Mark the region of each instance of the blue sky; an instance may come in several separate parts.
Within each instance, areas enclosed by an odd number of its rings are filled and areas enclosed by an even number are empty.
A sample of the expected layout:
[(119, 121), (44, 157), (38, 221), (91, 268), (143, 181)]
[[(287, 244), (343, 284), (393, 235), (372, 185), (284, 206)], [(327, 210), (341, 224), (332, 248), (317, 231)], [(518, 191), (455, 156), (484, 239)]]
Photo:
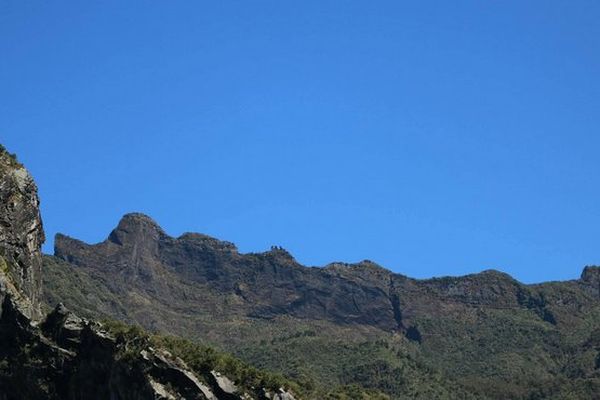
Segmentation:
[(59, 231), (92, 243), (103, 240), (125, 212), (138, 211), (152, 215), (172, 236), (194, 230), (235, 242), (242, 251), (261, 251), (280, 244), (307, 265), (370, 259), (400, 273), (416, 277), (464, 274), (490, 268), (501, 269), (526, 282), (577, 278), (585, 264), (600, 264), (600, 76), (600, 3), (596, 1), (326, 1), (48, 1), (0, 0), (0, 141), (24, 161), (38, 182), (48, 240), (44, 251), (52, 252), (52, 236)]

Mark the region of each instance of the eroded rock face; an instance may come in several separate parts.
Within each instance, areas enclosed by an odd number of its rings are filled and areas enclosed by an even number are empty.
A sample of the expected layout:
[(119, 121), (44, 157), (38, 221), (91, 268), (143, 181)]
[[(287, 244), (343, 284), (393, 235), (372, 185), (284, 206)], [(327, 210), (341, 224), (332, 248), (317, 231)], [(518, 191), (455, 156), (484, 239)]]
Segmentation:
[(587, 288), (590, 293), (600, 298), (600, 267), (596, 266), (588, 266), (584, 268), (581, 277), (581, 281)]
[(41, 280), (42, 259), (40, 249), (45, 239), (39, 209), (39, 202), (36, 185), (27, 170), (2, 148), (0, 152), (0, 297), (4, 297), (8, 293), (12, 294), (14, 301), (18, 302), (23, 312), (30, 318), (36, 320), (40, 318)]
[[(55, 241), (55, 255), (107, 284), (111, 293), (117, 294), (127, 310), (136, 310), (136, 321), (145, 327), (185, 335), (199, 332), (206, 335), (203, 327), (187, 326), (180, 316), (184, 313), (230, 320), (245, 318), (271, 320), (284, 316), (307, 320), (323, 320), (346, 326), (363, 325), (391, 332), (401, 332), (412, 341), (421, 342), (423, 332), (416, 325), (419, 319), (445, 318), (452, 314), (461, 316), (474, 308), (527, 310), (544, 322), (555, 326), (558, 320), (553, 306), (537, 287), (524, 285), (503, 272), (491, 270), (465, 276), (417, 280), (393, 273), (368, 260), (353, 264), (333, 263), (323, 268), (308, 268), (298, 263), (291, 254), (277, 246), (266, 252), (243, 254), (231, 243), (200, 234), (187, 233), (179, 237), (170, 237), (149, 217), (142, 214), (127, 214), (104, 242), (92, 245), (58, 234)], [(598, 267), (587, 267), (580, 281), (582, 288), (596, 297), (600, 297), (600, 275)], [(107, 306), (109, 314), (121, 315)]]
[[(301, 265), (284, 249), (276, 246), (263, 253), (240, 254), (232, 243), (195, 233), (188, 233), (176, 238), (168, 235), (148, 216), (136, 213), (125, 215), (104, 242), (90, 245), (60, 234), (55, 238), (55, 256), (90, 272), (110, 285), (113, 292), (120, 293), (134, 287), (143, 298), (156, 297), (185, 308), (202, 309), (203, 305), (215, 302), (208, 298), (203, 298), (197, 293), (215, 293), (215, 297), (230, 293), (237, 302), (210, 312), (216, 314), (241, 315), (253, 318), (271, 318), (283, 315), (291, 315), (295, 317), (328, 320), (343, 324), (358, 323), (372, 325), (388, 330), (398, 329), (389, 292), (390, 272), (369, 262), (335, 268), (307, 268)], [(194, 292), (181, 297), (194, 284)], [(158, 329), (164, 328), (158, 320)]]
[(221, 382), (231, 382), (225, 377), (213, 385), (205, 384), (191, 371), (183, 361), (173, 356), (169, 352), (138, 343), (118, 339), (103, 329), (102, 325), (78, 317), (59, 304), (40, 326), (31, 325), (28, 317), (22, 314), (7, 294), (4, 301), (3, 313), (0, 322), (0, 358), (3, 362), (0, 377), (0, 400), (47, 399), (71, 399), (75, 400), (94, 399), (174, 399), (205, 400), (242, 399), (235, 394), (223, 392)]

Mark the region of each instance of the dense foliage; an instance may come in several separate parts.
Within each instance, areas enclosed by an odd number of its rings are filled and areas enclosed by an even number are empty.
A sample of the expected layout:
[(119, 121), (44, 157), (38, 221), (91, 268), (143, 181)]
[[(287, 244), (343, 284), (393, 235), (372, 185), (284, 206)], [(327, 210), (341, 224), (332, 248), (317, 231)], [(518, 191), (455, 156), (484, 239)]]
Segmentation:
[[(182, 324), (173, 328), (177, 333), (186, 332), (192, 342), (169, 336), (152, 336), (156, 341), (184, 359), (198, 371), (217, 366), (251, 386), (257, 382), (288, 385), (301, 393), (306, 398), (335, 399), (591, 399), (600, 391), (600, 303), (597, 298), (597, 288), (577, 281), (528, 286), (522, 285), (503, 274), (488, 272), (479, 276), (423, 281), (412, 306), (412, 326), (419, 334), (420, 340), (413, 340), (400, 332), (388, 332), (362, 325), (343, 325), (321, 320), (298, 319), (291, 316), (268, 318), (247, 318), (232, 314), (225, 320), (203, 309), (194, 314), (181, 311)], [(128, 299), (97, 276), (55, 258), (47, 257), (45, 280), (49, 302), (60, 299), (78, 312), (93, 316), (111, 316), (127, 321), (145, 321), (148, 315), (166, 315), (168, 309), (160, 303), (150, 303), (153, 308), (139, 308), (138, 314), (120, 304)], [(205, 292), (207, 306), (231, 301), (231, 297), (212, 292)], [(259, 372), (250, 364), (263, 371), (276, 371), (284, 376)], [(194, 321), (197, 332), (185, 324)], [(232, 352), (240, 361), (221, 352)]]
[(119, 341), (127, 343), (121, 356), (124, 359), (130, 358), (134, 360), (141, 350), (148, 346), (167, 350), (173, 355), (180, 358), (201, 378), (205, 378), (212, 371), (219, 371), (231, 379), (247, 393), (251, 393), (257, 388), (263, 388), (274, 391), (280, 388), (290, 391), (305, 399), (320, 399), (343, 400), (348, 399), (385, 400), (390, 398), (375, 390), (368, 390), (356, 385), (343, 386), (329, 391), (309, 385), (299, 384), (279, 374), (256, 368), (224, 352), (219, 351), (212, 347), (193, 342), (179, 337), (149, 333), (137, 325), (129, 325), (118, 321), (106, 319), (102, 323), (103, 327), (119, 339)]

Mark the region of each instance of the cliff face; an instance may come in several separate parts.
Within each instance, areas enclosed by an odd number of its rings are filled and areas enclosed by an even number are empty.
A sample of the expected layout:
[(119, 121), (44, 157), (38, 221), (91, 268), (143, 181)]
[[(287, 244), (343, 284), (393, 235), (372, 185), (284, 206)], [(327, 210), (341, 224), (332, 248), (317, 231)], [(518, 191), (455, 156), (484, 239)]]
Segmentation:
[[(211, 368), (216, 364), (201, 357), (202, 352), (188, 346), (187, 353), (197, 354), (194, 360), (202, 366), (194, 371), (181, 359), (160, 345), (158, 341), (138, 330), (132, 329), (111, 330), (105, 325), (79, 317), (60, 304), (46, 317), (41, 316), (42, 255), (39, 248), (44, 240), (36, 186), (29, 174), (4, 148), (0, 149), (0, 400), (78, 399), (162, 399), (167, 400), (184, 399), (233, 400), (237, 399), (294, 400), (293, 395), (282, 388), (260, 387), (244, 388)], [(134, 246), (131, 263), (144, 262), (147, 253), (153, 250), (143, 248), (145, 241)], [(130, 227), (124, 226), (112, 238), (116, 241), (126, 241)]]
[(36, 185), (27, 170), (17, 162), (15, 158), (2, 149), (0, 153), (0, 301), (7, 293), (11, 293), (27, 317), (37, 320), (41, 317), (40, 303), (41, 299), (41, 277), (42, 259), (40, 248), (45, 239), (39, 209), (39, 202)]
[(203, 326), (188, 326), (179, 312), (169, 313), (166, 309), (201, 316), (205, 313), (214, 319), (252, 318), (266, 320), (287, 317), (313, 321), (325, 321), (344, 326), (364, 326), (387, 332), (401, 333), (417, 339), (417, 321), (446, 318), (454, 313), (462, 315), (476, 307), (492, 310), (511, 309), (530, 313), (533, 322), (554, 325), (596, 305), (595, 299), (600, 299), (599, 267), (586, 267), (580, 280), (562, 284), (577, 289), (580, 309), (574, 314), (560, 302), (552, 303), (543, 291), (548, 285), (524, 285), (506, 274), (492, 270), (466, 276), (417, 280), (393, 273), (367, 260), (355, 264), (333, 263), (323, 268), (301, 266), (286, 250), (276, 247), (263, 253), (240, 254), (234, 244), (197, 233), (187, 233), (177, 238), (169, 236), (149, 217), (138, 213), (125, 215), (104, 242), (91, 245), (58, 233), (55, 242), (55, 256), (107, 285), (111, 293), (117, 296), (121, 307), (104, 308), (111, 315), (119, 314), (123, 309), (135, 310), (136, 321), (153, 329), (189, 334), (194, 330), (203, 333)]
[[(143, 298), (163, 299), (176, 307), (188, 308), (197, 307), (203, 308), (202, 303), (211, 304), (217, 309), (212, 313), (217, 317), (222, 313), (267, 318), (282, 316), (326, 320), (347, 324), (356, 323), (375, 326), (390, 331), (398, 328), (389, 291), (390, 273), (367, 262), (357, 265), (354, 269), (365, 269), (365, 274), (361, 280), (346, 276), (342, 270), (353, 267), (307, 268), (301, 265), (285, 250), (275, 247), (264, 253), (240, 254), (233, 244), (196, 233), (185, 234), (178, 238), (169, 237), (151, 218), (141, 214), (129, 214), (124, 216), (118, 225), (102, 243), (92, 245), (58, 234), (55, 241), (55, 255), (88, 271), (100, 280), (106, 282), (114, 292), (126, 292), (130, 287)], [(230, 295), (230, 300), (226, 305), (219, 300), (226, 294)]]
[(594, 266), (589, 266), (584, 269), (581, 276), (581, 280), (586, 287), (589, 293), (594, 296), (600, 299), (600, 267)]

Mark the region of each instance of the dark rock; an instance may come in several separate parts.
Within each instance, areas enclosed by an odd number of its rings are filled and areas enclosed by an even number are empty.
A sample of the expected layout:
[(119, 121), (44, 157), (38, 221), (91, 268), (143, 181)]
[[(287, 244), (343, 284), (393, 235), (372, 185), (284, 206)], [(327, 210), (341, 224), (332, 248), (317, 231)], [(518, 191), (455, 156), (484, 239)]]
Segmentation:
[[(300, 318), (323, 319), (345, 324), (371, 324), (387, 330), (395, 329), (397, 325), (387, 287), (390, 273), (370, 262), (362, 262), (344, 272), (334, 268), (319, 269), (302, 267), (284, 248), (275, 247), (264, 253), (239, 254), (233, 244), (199, 234), (185, 234), (177, 238), (170, 237), (149, 218), (138, 214), (131, 214), (124, 217), (105, 241), (94, 246), (58, 234), (55, 241), (55, 255), (108, 281), (115, 292), (124, 292), (133, 286), (145, 297), (159, 297), (174, 305), (190, 285), (196, 286), (197, 290), (221, 296), (225, 293), (234, 294), (243, 301), (227, 308), (226, 313), (268, 319), (283, 315), (292, 315)], [(199, 298), (195, 301), (203, 303), (194, 306), (195, 299), (191, 296), (185, 299), (189, 308), (202, 308), (207, 299)], [(361, 275), (358, 283), (356, 275)]]
[(422, 341), (422, 337), (420, 332), (417, 327), (413, 326), (410, 326), (406, 331), (405, 336), (410, 340), (419, 343), (423, 342)]
[(596, 266), (586, 266), (583, 271), (581, 277), (581, 281), (586, 287), (587, 285), (588, 290), (591, 294), (600, 298), (600, 267)]
[(67, 310), (65, 306), (60, 302), (53, 311), (47, 316), (45, 320), (40, 326), (43, 334), (54, 341), (63, 348), (71, 349), (72, 350), (77, 348), (80, 342), (81, 333), (88, 321), (86, 321)]
[(36, 185), (27, 170), (19, 164), (5, 151), (0, 151), (0, 298), (10, 291), (13, 295), (14, 302), (18, 302), (23, 312), (28, 316), (36, 320), (41, 317), (41, 274), (42, 260), (40, 248), (45, 239), (39, 209), (39, 202)]
[(218, 396), (219, 399), (232, 400), (240, 400), (239, 390), (237, 386), (230, 379), (215, 371), (211, 371), (209, 377), (211, 385), (215, 388), (215, 392)]

